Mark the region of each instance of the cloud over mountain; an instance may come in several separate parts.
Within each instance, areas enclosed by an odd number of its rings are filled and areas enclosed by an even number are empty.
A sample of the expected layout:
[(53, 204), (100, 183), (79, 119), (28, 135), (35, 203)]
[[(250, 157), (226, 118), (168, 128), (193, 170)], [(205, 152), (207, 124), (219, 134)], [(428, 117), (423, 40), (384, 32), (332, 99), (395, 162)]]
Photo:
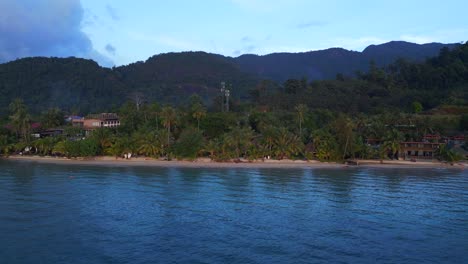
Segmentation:
[(0, 39), (0, 62), (8, 61), (23, 57), (36, 56), (47, 56), (66, 57), (73, 56), (93, 59), (105, 66), (112, 66), (113, 62), (110, 59), (96, 51), (87, 35), (81, 29), (81, 25), (84, 11), (79, 0), (2, 0), (0, 3), (0, 8), (2, 15), (0, 18)]

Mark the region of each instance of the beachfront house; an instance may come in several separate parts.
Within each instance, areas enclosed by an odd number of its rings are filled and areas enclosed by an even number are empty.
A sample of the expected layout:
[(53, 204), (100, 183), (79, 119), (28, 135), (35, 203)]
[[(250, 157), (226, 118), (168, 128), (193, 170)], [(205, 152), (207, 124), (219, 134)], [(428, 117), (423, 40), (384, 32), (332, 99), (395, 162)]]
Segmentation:
[(399, 157), (405, 160), (430, 160), (435, 159), (437, 151), (442, 143), (420, 142), (400, 142), (400, 148)]
[(60, 136), (64, 133), (64, 129), (56, 128), (55, 129), (51, 129), (35, 131), (35, 132), (31, 134), (32, 137), (37, 138), (54, 137)]
[(120, 126), (120, 120), (117, 114), (113, 113), (102, 113), (98, 114), (93, 114), (83, 118), (84, 117), (76, 118), (71, 120), (73, 125), (73, 126), (82, 128), (85, 130), (93, 130), (102, 127), (107, 127), (112, 128)]

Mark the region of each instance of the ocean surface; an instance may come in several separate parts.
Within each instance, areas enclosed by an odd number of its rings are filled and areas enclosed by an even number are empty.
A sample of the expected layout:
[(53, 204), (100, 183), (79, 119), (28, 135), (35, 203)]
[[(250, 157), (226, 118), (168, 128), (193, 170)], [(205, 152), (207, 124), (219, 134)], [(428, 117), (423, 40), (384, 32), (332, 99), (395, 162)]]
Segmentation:
[(389, 169), (363, 168), (317, 169), (243, 169), (124, 167), (48, 164), (20, 161), (0, 161), (0, 263), (468, 263), (468, 171), (459, 169)]

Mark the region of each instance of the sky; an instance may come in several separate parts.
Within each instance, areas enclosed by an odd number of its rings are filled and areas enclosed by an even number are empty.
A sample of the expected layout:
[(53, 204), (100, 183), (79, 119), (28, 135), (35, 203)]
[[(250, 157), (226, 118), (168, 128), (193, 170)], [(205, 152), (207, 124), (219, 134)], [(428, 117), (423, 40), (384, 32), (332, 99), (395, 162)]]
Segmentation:
[(156, 54), (185, 51), (203, 51), (235, 57), (245, 53), (262, 55), (277, 52), (300, 52), (337, 47), (359, 51), (372, 44), (379, 44), (394, 40), (402, 40), (421, 44), (430, 42), (453, 43), (468, 41), (468, 20), (466, 16), (468, 0), (354, 0), (159, 0), (0, 0), (0, 62), (12, 61), (18, 58), (34, 56), (79, 57), (92, 59), (107, 67), (124, 65), (138, 61), (143, 61)]

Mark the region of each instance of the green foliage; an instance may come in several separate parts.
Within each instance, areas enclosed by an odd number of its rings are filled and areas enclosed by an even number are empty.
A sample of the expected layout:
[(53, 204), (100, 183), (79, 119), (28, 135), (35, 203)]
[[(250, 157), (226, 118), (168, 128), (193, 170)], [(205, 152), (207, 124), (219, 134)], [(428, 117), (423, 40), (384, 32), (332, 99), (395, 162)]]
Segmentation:
[(36, 149), (37, 154), (44, 155), (50, 155), (55, 145), (57, 140), (55, 138), (51, 137), (48, 137), (44, 138), (38, 139), (32, 142), (32, 144)]
[(235, 158), (244, 157), (252, 143), (252, 140), (254, 136), (254, 131), (250, 128), (246, 128), (236, 127), (224, 135), (224, 149), (231, 150), (231, 156)]
[(272, 148), (274, 156), (278, 158), (278, 159), (291, 158), (299, 154), (303, 151), (304, 146), (299, 136), (295, 135), (287, 130), (286, 128), (282, 127), (274, 131), (273, 140), (273, 148)]
[(43, 112), (40, 118), (41, 124), (43, 128), (56, 128), (60, 126), (64, 125), (65, 120), (64, 119), (64, 113), (58, 108), (49, 108), (48, 110)]
[(101, 67), (96, 63), (90, 60), (71, 58), (55, 58), (37, 57), (21, 59), (0, 65), (0, 104), (0, 113), (6, 112), (5, 106), (15, 98), (22, 98), (29, 107), (32, 113), (37, 114), (51, 107), (57, 107), (68, 112), (76, 111), (81, 113), (103, 111), (107, 109), (114, 104), (121, 105), (126, 97), (128, 86), (123, 83), (113, 70)]
[(452, 162), (456, 162), (461, 160), (464, 158), (463, 155), (460, 154), (455, 152), (449, 148), (446, 144), (444, 144), (440, 146), (436, 153), (440, 160), (441, 159), (443, 161)]
[(423, 109), (423, 107), (421, 103), (417, 101), (415, 101), (412, 103), (412, 107), (413, 113), (420, 113)]
[(203, 148), (203, 141), (204, 141), (202, 133), (197, 130), (199, 129), (187, 128), (180, 135), (178, 139), (173, 146), (174, 153), (177, 158), (184, 158), (195, 159), (200, 152)]
[(86, 138), (88, 139), (73, 141), (66, 141), (57, 143), (53, 149), (55, 152), (59, 152), (63, 151), (64, 154), (68, 157), (88, 157), (97, 156), (99, 148), (99, 143), (95, 140), (90, 138)]
[(162, 123), (163, 125), (167, 130), (167, 144), (170, 145), (170, 141), (171, 129), (177, 122), (178, 114), (174, 108), (170, 106), (166, 106), (164, 107), (163, 107), (160, 114), (162, 119)]
[(307, 106), (303, 104), (300, 104), (296, 106), (295, 109), (297, 113), (297, 116), (299, 124), (299, 130), (300, 138), (302, 138), (302, 124), (304, 121), (304, 117), (308, 110), (308, 108)]
[(398, 153), (400, 149), (400, 143), (403, 139), (403, 136), (401, 132), (394, 128), (392, 128), (388, 130), (383, 139), (383, 143), (381, 146), (380, 152), (381, 158), (385, 157), (386, 154), (390, 159), (398, 159)]
[(118, 130), (124, 133), (129, 134), (133, 131), (137, 130), (142, 124), (144, 115), (140, 115), (142, 114), (137, 110), (136, 105), (132, 102), (129, 101), (122, 105), (122, 106), (119, 110), (119, 115), (121, 123), (121, 125)]
[[(166, 86), (164, 72), (175, 57), (180, 62), (191, 62), (182, 56), (172, 55), (157, 56), (164, 62), (151, 59), (144, 63), (107, 70), (98, 70), (91, 64), (81, 61), (76, 65), (82, 72), (71, 84), (67, 78), (61, 85), (54, 77), (61, 76), (47, 65), (38, 76), (36, 70), (28, 69), (25, 79), (30, 73), (37, 78), (42, 74), (45, 82), (43, 88), (52, 83), (56, 83), (58, 91), (66, 99), (76, 95), (76, 90), (66, 92), (65, 85), (79, 90), (79, 98), (90, 95), (89, 100), (76, 101), (76, 105), (63, 108), (67, 113), (84, 109), (103, 109), (107, 112), (115, 110), (120, 115), (121, 126), (116, 129), (104, 128), (94, 130), (86, 137), (80, 128), (66, 127), (63, 137), (30, 140), (32, 121), (37, 115), (30, 115), (25, 103), (20, 98), (9, 104), (10, 116), (0, 118), (6, 128), (0, 131), (0, 150), (6, 154), (22, 151), (31, 146), (41, 155), (57, 154), (72, 157), (86, 157), (98, 155), (111, 155), (120, 156), (124, 153), (132, 153), (155, 158), (173, 156), (192, 159), (201, 156), (209, 156), (215, 160), (260, 159), (270, 156), (277, 159), (294, 158), (315, 158), (325, 161), (339, 161), (349, 158), (397, 157), (400, 142), (406, 140), (420, 141), (425, 134), (446, 134), (468, 129), (467, 109), (464, 103), (468, 101), (467, 83), (467, 67), (468, 45), (464, 44), (452, 51), (443, 50), (439, 56), (422, 63), (411, 63), (400, 60), (385, 68), (378, 68), (379, 63), (371, 64), (369, 71), (353, 77), (344, 74), (333, 80), (314, 81), (310, 83), (305, 79), (288, 79), (282, 86), (272, 81), (262, 81), (257, 84), (247, 82), (243, 74), (236, 75), (232, 65), (217, 57), (215, 64), (221, 68), (211, 68), (213, 62), (200, 62), (200, 73), (207, 74), (207, 70), (224, 72), (213, 77), (189, 73), (180, 82), (173, 80)], [(219, 96), (218, 82), (221, 77), (223, 81), (230, 82), (229, 78), (238, 77), (251, 92), (250, 102), (246, 90), (235, 90), (238, 95), (232, 97), (235, 108), (230, 112), (219, 112), (221, 107), (205, 105), (212, 98)], [(63, 125), (63, 114), (52, 101), (46, 111), (44, 106), (32, 105), (33, 114), (43, 111), (39, 118), (46, 129)], [(6, 90), (0, 90), (10, 98), (14, 78), (6, 74), (5, 80), (0, 80), (0, 87), (8, 86)], [(33, 86), (26, 102), (37, 102), (38, 98), (46, 100)], [(212, 55), (187, 52), (188, 57), (212, 60)], [(188, 71), (197, 65), (185, 65), (180, 68), (171, 68), (172, 74), (182, 71)], [(9, 64), (15, 72), (28, 63), (21, 61)], [(444, 149), (439, 155), (447, 160), (454, 160), (454, 156)], [(182, 107), (166, 104), (162, 108), (158, 105), (169, 101), (183, 102)], [(70, 70), (66, 60), (52, 60)], [(82, 76), (93, 76), (97, 78), (82, 83)], [(78, 88), (85, 84), (89, 84), (90, 92)], [(380, 142), (370, 147), (367, 138)], [(102, 82), (98, 80), (102, 74), (110, 79)], [(413, 107), (413, 113), (403, 113), (409, 106)], [(414, 114), (422, 111), (422, 105), (427, 108), (424, 114)], [(159, 103), (150, 100), (161, 95)], [(147, 69), (147, 65), (158, 69), (153, 72)], [(97, 71), (91, 74), (86, 66)], [(53, 71), (54, 79), (49, 75), (49, 71)], [(188, 98), (183, 94), (195, 94)], [(95, 102), (104, 102), (98, 107)], [(449, 101), (456, 105), (445, 105)], [(199, 83), (205, 83), (201, 89)]]
[(317, 130), (313, 132), (312, 137), (316, 157), (321, 161), (332, 161), (338, 159), (339, 156), (337, 143), (332, 134), (328, 130), (320, 129), (322, 130)]
[(11, 104), (10, 102), (9, 108), (11, 113), (10, 118), (11, 123), (16, 134), (18, 139), (21, 137), (21, 139), (26, 142), (29, 142), (30, 138), (31, 124), (31, 117), (23, 100), (16, 98)]
[(108, 149), (112, 146), (112, 132), (110, 128), (102, 127), (104, 128), (99, 128), (93, 131), (92, 132), (90, 138), (91, 139), (98, 144), (98, 146), (97, 153), (102, 155), (103, 154), (108, 153)]
[(8, 155), (12, 150), (12, 145), (9, 141), (9, 139), (8, 135), (4, 134), (0, 134), (0, 155)]
[(200, 127), (200, 120), (206, 116), (206, 109), (202, 104), (197, 102), (197, 103), (192, 104), (191, 109), (192, 117), (196, 119), (197, 121), (197, 128), (199, 131)]
[(138, 153), (144, 155), (148, 157), (159, 157), (163, 155), (168, 152), (167, 137), (167, 131), (163, 130), (157, 131), (152, 131), (144, 133), (140, 133), (136, 135), (136, 140), (135, 145), (136, 143)]
[(114, 138), (113, 143), (107, 152), (116, 157), (122, 156), (125, 153), (133, 153), (136, 151), (137, 147), (133, 139), (127, 136), (120, 136), (122, 137), (118, 137)]
[(229, 131), (231, 127), (237, 126), (237, 116), (233, 113), (219, 112), (217, 113), (208, 113), (206, 117), (202, 120), (200, 126), (202, 130), (204, 130), (205, 135), (209, 138), (213, 138), (218, 137), (223, 134)]

